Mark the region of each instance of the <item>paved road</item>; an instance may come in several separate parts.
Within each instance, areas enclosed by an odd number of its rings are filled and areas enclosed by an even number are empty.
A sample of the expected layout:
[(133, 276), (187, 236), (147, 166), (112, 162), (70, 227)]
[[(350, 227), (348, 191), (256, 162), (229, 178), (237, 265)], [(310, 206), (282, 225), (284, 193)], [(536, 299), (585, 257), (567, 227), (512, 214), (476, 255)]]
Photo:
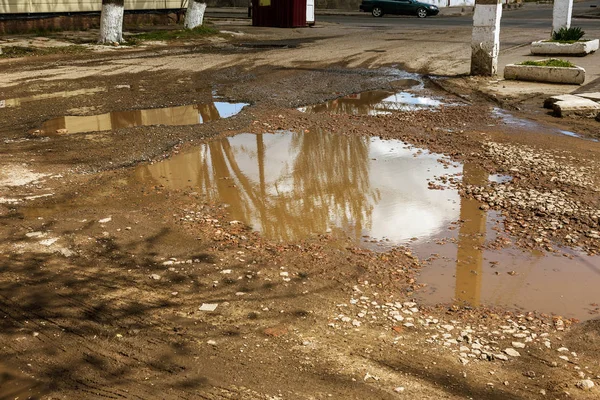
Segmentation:
[[(385, 16), (381, 18), (374, 18), (369, 14), (361, 13), (353, 15), (317, 15), (317, 21), (337, 23), (344, 25), (380, 28), (398, 26), (417, 26), (421, 28), (428, 26), (434, 28), (468, 26), (472, 25), (472, 16), (442, 16), (430, 17), (424, 20), (416, 17), (400, 16)], [(516, 10), (508, 10), (503, 12), (502, 26), (511, 27), (520, 27), (524, 29), (538, 29), (546, 26), (550, 27), (552, 19), (552, 5), (546, 5), (526, 4), (523, 8)], [(573, 19), (573, 25), (586, 29), (600, 29), (600, 19)], [(590, 5), (597, 5), (600, 9), (600, 0), (593, 0), (574, 4), (573, 14), (585, 12), (591, 10)], [(242, 17), (240, 13), (211, 13), (209, 8), (206, 16), (213, 17)]]
[[(413, 17), (385, 16), (382, 18), (375, 18), (370, 15), (365, 13), (357, 16), (348, 16), (326, 15), (318, 16), (318, 20), (326, 22), (331, 22), (349, 25), (362, 25), (366, 24), (374, 26), (385, 25), (396, 25), (400, 24), (405, 26), (410, 25), (420, 26), (427, 25), (434, 27), (443, 27), (468, 26), (472, 24), (472, 15), (460, 16), (444, 16), (430, 17), (424, 20)], [(530, 28), (539, 28), (543, 26), (547, 26), (552, 19), (552, 5), (539, 5), (529, 4), (518, 10), (507, 10), (503, 12), (502, 23), (503, 26)], [(585, 30), (586, 27), (593, 28), (600, 28), (600, 20), (588, 19), (574, 19), (573, 25), (581, 27)], [(585, 12), (591, 10), (590, 5), (598, 5), (600, 8), (600, 0), (594, 0), (575, 4), (573, 12), (575, 14)]]

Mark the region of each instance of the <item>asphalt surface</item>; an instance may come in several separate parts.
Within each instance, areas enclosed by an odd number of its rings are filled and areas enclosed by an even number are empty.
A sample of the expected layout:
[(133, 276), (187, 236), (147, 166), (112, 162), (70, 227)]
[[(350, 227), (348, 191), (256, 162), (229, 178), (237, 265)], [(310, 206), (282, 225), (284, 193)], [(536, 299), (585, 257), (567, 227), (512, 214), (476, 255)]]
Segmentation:
[[(356, 13), (352, 15), (320, 15), (317, 10), (317, 21), (353, 26), (380, 28), (388, 26), (413, 26), (421, 28), (425, 26), (431, 26), (432, 28), (468, 26), (472, 25), (472, 15), (454, 16), (445, 16), (441, 15), (424, 19), (410, 16), (396, 16), (386, 15), (381, 18), (376, 18), (367, 13)], [(552, 4), (526, 4), (523, 8), (503, 11), (501, 26), (512, 27), (519, 27), (523, 29), (538, 29), (546, 26), (551, 30), (552, 12)], [(594, 19), (573, 18), (572, 25), (587, 29), (600, 29), (600, 20)], [(587, 12), (593, 10), (590, 5), (596, 5), (600, 8), (600, 0), (574, 3), (573, 10), (574, 15)], [(234, 18), (247, 17), (239, 13), (218, 13), (212, 12), (208, 8), (207, 17)]]

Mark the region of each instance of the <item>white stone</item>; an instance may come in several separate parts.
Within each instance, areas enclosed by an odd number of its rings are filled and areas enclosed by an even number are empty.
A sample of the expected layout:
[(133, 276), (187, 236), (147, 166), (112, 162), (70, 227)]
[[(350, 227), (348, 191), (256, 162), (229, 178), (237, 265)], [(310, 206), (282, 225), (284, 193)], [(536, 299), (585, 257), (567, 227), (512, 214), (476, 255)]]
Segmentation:
[(584, 380), (582, 380), (576, 383), (576, 386), (581, 389), (584, 390), (591, 390), (595, 385), (593, 381), (588, 379)]
[(218, 306), (218, 304), (214, 303), (203, 303), (199, 308), (200, 311), (206, 311), (210, 312), (215, 311)]
[(520, 353), (516, 350), (512, 348), (507, 348), (503, 351), (508, 355), (514, 357), (519, 357), (520, 355)]
[(546, 41), (536, 41), (531, 43), (530, 49), (532, 54), (537, 55), (555, 55), (578, 56), (583, 56), (594, 52), (598, 50), (600, 41), (596, 38), (591, 40), (584, 40), (571, 43), (565, 43)]
[(525, 348), (525, 344), (520, 342), (513, 342), (511, 343), (513, 347), (518, 348)]
[(112, 219), (112, 217), (106, 217), (108, 218), (100, 219), (98, 222), (102, 224), (104, 224), (110, 222)]
[(50, 239), (46, 239), (39, 242), (42, 245), (46, 246), (50, 246), (57, 242), (60, 239), (56, 238), (48, 238)]
[(26, 237), (31, 238), (39, 237), (44, 235), (44, 233), (39, 231), (35, 231), (37, 232), (29, 232), (25, 234)]
[(582, 84), (585, 80), (585, 69), (578, 67), (566, 68), (568, 67), (552, 67), (525, 65), (507, 64), (504, 70), (504, 78), (508, 80), (517, 80), (543, 82), (573, 84)]

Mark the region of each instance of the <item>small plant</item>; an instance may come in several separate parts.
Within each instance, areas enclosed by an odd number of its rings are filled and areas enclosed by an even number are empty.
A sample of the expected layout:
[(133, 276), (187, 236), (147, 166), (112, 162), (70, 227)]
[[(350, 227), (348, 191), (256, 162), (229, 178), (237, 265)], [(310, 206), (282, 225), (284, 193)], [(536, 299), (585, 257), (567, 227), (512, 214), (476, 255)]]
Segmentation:
[(564, 27), (552, 33), (552, 40), (562, 42), (575, 42), (581, 39), (585, 34), (585, 33), (581, 28), (577, 27), (572, 27), (568, 28)]
[(558, 67), (572, 68), (576, 66), (575, 65), (568, 61), (559, 59), (547, 59), (549, 60), (533, 61), (525, 61), (520, 64), (521, 65), (537, 66)]

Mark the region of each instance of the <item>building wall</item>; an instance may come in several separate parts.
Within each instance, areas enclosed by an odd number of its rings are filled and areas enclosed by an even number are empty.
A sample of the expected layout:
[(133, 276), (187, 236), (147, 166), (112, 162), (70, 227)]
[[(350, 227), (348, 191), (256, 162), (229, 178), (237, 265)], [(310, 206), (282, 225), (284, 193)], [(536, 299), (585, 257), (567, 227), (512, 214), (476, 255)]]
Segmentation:
[[(10, 14), (15, 13), (40, 13), (79, 12), (100, 11), (102, 0), (0, 0), (0, 13), (5, 13)], [(125, 9), (129, 10), (162, 9), (177, 9), (187, 4), (186, 0), (125, 0)]]

